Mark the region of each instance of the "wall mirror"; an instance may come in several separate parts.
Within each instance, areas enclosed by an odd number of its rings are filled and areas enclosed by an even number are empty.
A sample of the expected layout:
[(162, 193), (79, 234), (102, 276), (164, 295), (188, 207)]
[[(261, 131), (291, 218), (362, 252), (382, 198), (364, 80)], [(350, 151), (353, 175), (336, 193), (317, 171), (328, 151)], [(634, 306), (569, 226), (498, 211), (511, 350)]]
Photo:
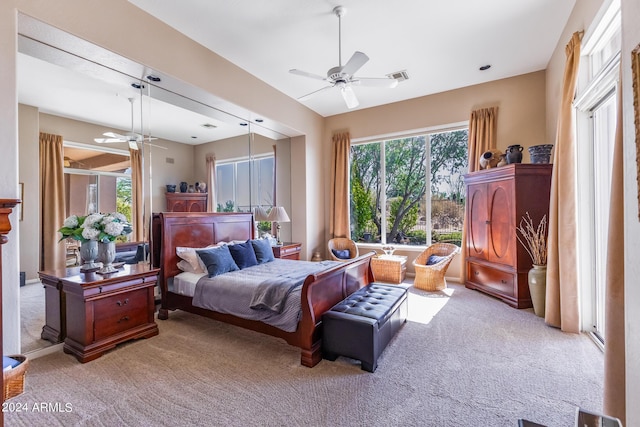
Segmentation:
[[(44, 296), (37, 293), (32, 297), (22, 294), (23, 290), (43, 288), (37, 280), (40, 262), (33, 248), (39, 248), (39, 229), (28, 224), (39, 224), (39, 180), (37, 164), (38, 154), (38, 131), (62, 135), (64, 140), (66, 189), (70, 197), (65, 201), (67, 212), (86, 214), (91, 210), (110, 211), (116, 208), (118, 181), (130, 179), (130, 164), (128, 142), (98, 144), (94, 140), (109, 132), (121, 135), (138, 134), (146, 137), (139, 145), (143, 154), (144, 224), (148, 223), (151, 212), (165, 211), (167, 185), (206, 180), (206, 155), (214, 154), (219, 168), (217, 175), (224, 178), (233, 170), (233, 180), (224, 179), (226, 186), (206, 190), (220, 193), (216, 201), (223, 211), (233, 205), (233, 210), (251, 211), (258, 205), (268, 208), (276, 204), (291, 212), (290, 177), (290, 139), (277, 124), (272, 124), (250, 112), (232, 106), (227, 112), (221, 108), (222, 103), (212, 95), (167, 76), (157, 76), (149, 69), (24, 15), (19, 14), (18, 77), (20, 160), (20, 181), (25, 183), (29, 209), (20, 225), (20, 269), (26, 273), (27, 284), (21, 288), (21, 331), (22, 352), (27, 353), (52, 344), (39, 336), (46, 321)], [(291, 240), (291, 223), (282, 224), (282, 240)], [(153, 77), (161, 77), (161, 82), (154, 82)]]

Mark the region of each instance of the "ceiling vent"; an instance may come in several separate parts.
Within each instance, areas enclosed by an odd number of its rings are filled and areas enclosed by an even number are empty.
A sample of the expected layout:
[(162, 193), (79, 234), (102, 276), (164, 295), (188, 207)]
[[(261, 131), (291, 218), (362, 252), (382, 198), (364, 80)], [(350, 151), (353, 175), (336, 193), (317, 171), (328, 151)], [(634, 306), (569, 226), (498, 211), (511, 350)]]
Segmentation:
[(217, 126), (209, 123), (204, 123), (206, 124), (202, 124), (202, 127), (209, 129), (213, 129), (217, 128)]
[(395, 79), (399, 82), (409, 79), (409, 77), (405, 69), (401, 71), (395, 72), (386, 75), (390, 78)]

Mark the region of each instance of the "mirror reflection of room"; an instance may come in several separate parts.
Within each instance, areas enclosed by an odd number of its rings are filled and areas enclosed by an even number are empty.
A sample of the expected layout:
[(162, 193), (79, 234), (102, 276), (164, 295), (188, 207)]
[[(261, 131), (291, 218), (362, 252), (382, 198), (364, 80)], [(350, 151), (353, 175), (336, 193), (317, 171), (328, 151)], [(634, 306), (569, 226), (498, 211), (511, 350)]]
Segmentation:
[[(39, 272), (52, 268), (43, 264), (43, 253), (32, 248), (42, 248), (40, 228), (32, 225), (40, 223), (40, 174), (35, 159), (40, 159), (39, 134), (61, 135), (63, 143), (62, 162), (64, 198), (60, 201), (65, 217), (101, 212), (121, 212), (130, 222), (135, 223), (132, 201), (135, 191), (132, 173), (130, 141), (98, 143), (96, 139), (108, 139), (113, 135), (140, 135), (142, 172), (141, 180), (143, 224), (147, 224), (151, 212), (166, 211), (167, 185), (185, 182), (192, 186), (207, 179), (207, 156), (216, 156), (215, 176), (217, 184), (207, 190), (208, 195), (216, 200), (215, 209), (252, 212), (257, 205), (270, 209), (277, 203), (290, 210), (290, 141), (288, 137), (176, 93), (93, 63), (89, 66), (78, 66), (79, 57), (69, 62), (60, 60), (66, 53), (21, 35), (18, 57), (20, 166), (19, 177), (25, 188), (24, 220), (19, 223), (20, 230), (21, 307), (21, 346), (23, 354), (41, 350), (59, 341), (60, 334), (46, 334), (47, 316), (60, 316), (58, 300), (53, 301), (39, 280)], [(139, 245), (148, 245), (148, 229), (139, 237), (133, 234), (119, 239), (116, 244), (121, 260), (140, 262), (135, 256)], [(64, 262), (59, 268), (76, 268), (82, 263), (78, 241), (61, 239), (58, 232), (55, 237)], [(291, 223), (283, 224), (281, 234), (290, 240)], [(143, 74), (146, 68), (136, 64)]]

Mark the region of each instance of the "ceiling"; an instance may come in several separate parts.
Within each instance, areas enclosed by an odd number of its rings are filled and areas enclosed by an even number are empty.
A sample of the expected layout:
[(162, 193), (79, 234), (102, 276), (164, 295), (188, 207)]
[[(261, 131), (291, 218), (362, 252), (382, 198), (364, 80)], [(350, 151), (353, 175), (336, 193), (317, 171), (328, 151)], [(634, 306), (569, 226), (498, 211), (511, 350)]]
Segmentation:
[[(342, 18), (342, 60), (343, 66), (355, 51), (362, 51), (370, 58), (355, 75), (359, 77), (384, 77), (391, 72), (406, 71), (409, 77), (392, 89), (354, 86), (360, 109), (372, 107), (545, 69), (576, 0), (447, 0), (404, 0), (400, 2), (342, 0), (338, 3), (321, 0), (243, 0), (240, 8), (237, 3), (223, 0), (128, 0), (134, 4), (287, 95), (295, 99), (326, 86), (326, 82), (288, 73), (293, 68), (324, 76), (328, 69), (338, 65), (338, 19), (332, 11), (335, 6), (342, 5), (348, 10)], [(21, 53), (18, 59), (18, 95), (20, 103), (37, 106), (40, 111), (104, 126), (104, 131), (126, 132), (131, 130), (131, 108), (128, 98), (135, 94), (128, 78), (95, 79), (86, 75), (86, 66), (66, 67), (63, 60), (56, 64)], [(198, 144), (246, 133), (237, 117), (179, 108), (165, 102), (159, 102), (146, 107), (153, 113), (148, 124), (152, 136), (189, 144)], [(335, 87), (300, 102), (325, 117), (350, 111)], [(46, 37), (24, 23), (33, 18), (21, 17), (21, 34), (34, 32), (36, 41)], [(206, 122), (217, 126), (214, 130), (201, 127)], [(82, 52), (99, 48), (79, 45)], [(486, 72), (478, 70), (482, 65), (492, 65)], [(106, 56), (104, 52), (96, 52), (101, 58)]]
[[(370, 60), (355, 74), (359, 77), (384, 77), (389, 73), (406, 70), (409, 79), (401, 82), (394, 89), (356, 86), (354, 90), (360, 102), (359, 109), (395, 102), (545, 69), (573, 8), (576, 0), (405, 0), (398, 2), (378, 0), (305, 0), (244, 0), (240, 3), (226, 0), (129, 0), (129, 1), (292, 98), (297, 98), (326, 86), (326, 82), (290, 74), (289, 69), (298, 69), (324, 76), (330, 68), (338, 65), (338, 19), (331, 10), (340, 4), (348, 10), (342, 18), (342, 65), (357, 51), (368, 54)], [(325, 117), (349, 111), (335, 87), (303, 101), (304, 105)], [(478, 69), (483, 65), (492, 65), (486, 72)]]

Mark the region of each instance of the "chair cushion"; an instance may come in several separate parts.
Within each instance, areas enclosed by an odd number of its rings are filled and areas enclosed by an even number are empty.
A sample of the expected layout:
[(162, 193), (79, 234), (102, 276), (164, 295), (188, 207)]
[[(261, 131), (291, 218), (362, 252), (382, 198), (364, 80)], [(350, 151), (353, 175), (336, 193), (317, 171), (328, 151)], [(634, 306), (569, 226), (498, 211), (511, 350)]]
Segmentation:
[(351, 258), (351, 254), (349, 249), (340, 250), (332, 249), (332, 253), (337, 257), (335, 258), (344, 259), (349, 259)]
[(433, 265), (438, 263), (446, 259), (447, 259), (448, 256), (442, 256), (434, 255), (430, 255), (428, 259), (427, 260), (426, 265)]

